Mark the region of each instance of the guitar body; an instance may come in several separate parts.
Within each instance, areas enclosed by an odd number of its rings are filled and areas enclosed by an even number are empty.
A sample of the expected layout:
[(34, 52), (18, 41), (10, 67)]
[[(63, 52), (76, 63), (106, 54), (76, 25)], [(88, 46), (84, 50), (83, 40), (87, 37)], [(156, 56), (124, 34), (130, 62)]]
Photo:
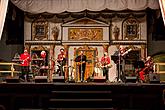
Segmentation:
[(145, 77), (144, 76), (145, 72), (144, 71), (140, 71), (139, 74), (141, 80), (144, 81), (145, 81)]
[(142, 69), (139, 73), (140, 79), (143, 81), (145, 81), (145, 75), (144, 77), (145, 74), (145, 70), (149, 67), (146, 67)]
[(108, 64), (106, 65), (101, 66), (101, 68), (107, 67), (105, 68), (111, 68), (113, 66), (110, 64)]
[(87, 62), (77, 62), (78, 67), (79, 66), (86, 63)]

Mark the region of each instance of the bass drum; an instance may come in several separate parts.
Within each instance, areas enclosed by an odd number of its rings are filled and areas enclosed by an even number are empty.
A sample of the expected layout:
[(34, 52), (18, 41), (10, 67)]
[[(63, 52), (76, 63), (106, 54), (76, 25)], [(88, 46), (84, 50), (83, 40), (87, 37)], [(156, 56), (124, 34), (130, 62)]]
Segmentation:
[(98, 67), (95, 67), (94, 70), (95, 76), (102, 77), (103, 77), (103, 72), (102, 68)]

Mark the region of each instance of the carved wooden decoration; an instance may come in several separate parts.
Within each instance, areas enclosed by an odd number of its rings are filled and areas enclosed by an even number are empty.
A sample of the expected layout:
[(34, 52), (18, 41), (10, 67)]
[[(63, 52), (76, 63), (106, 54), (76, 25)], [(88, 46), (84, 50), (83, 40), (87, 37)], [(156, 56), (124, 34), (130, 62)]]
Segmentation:
[(140, 40), (140, 35), (139, 37), (140, 30), (139, 23), (135, 18), (129, 17), (131, 18), (126, 18), (128, 19), (124, 20), (122, 25), (123, 31), (123, 40)]
[(69, 34), (69, 40), (93, 40), (98, 41), (99, 40), (103, 40), (103, 29), (101, 28), (69, 28), (68, 32)]
[(40, 18), (36, 20), (32, 23), (32, 40), (48, 40), (48, 22), (44, 19), (42, 17), (38, 17)]

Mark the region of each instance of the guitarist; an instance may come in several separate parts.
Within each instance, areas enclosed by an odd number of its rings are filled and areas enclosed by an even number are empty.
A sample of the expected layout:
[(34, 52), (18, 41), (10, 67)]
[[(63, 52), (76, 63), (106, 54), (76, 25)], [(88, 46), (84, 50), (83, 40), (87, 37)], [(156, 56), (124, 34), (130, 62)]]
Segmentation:
[(28, 81), (29, 79), (29, 75), (28, 77), (29, 73), (29, 67), (31, 59), (30, 55), (27, 50), (28, 49), (24, 49), (24, 54), (23, 52), (20, 56), (20, 59), (21, 63), (22, 73), (20, 77), (22, 79), (25, 81), (25, 80)]
[(85, 73), (86, 65), (87, 60), (86, 55), (85, 56), (83, 51), (80, 51), (80, 55), (78, 55), (75, 59), (75, 63), (76, 61), (79, 69), (79, 74), (81, 82), (84, 82), (84, 77)]
[(154, 64), (152, 60), (151, 56), (149, 56), (146, 58), (145, 65), (145, 66), (139, 73), (140, 78), (144, 83), (145, 79), (144, 75), (146, 74), (153, 73), (153, 68)]
[(65, 78), (65, 75), (64, 68), (63, 68), (66, 64), (66, 59), (65, 55), (64, 50), (62, 47), (60, 50), (60, 53), (58, 54), (57, 61), (60, 65), (59, 64), (59, 68), (57, 72), (58, 73), (60, 73), (60, 76), (64, 76)]
[(107, 52), (105, 52), (103, 57), (101, 59), (101, 66), (103, 70), (103, 76), (106, 76), (106, 82), (110, 81), (108, 80), (109, 78), (108, 79), (109, 74), (107, 73), (109, 73), (110, 61), (110, 57), (109, 57)]

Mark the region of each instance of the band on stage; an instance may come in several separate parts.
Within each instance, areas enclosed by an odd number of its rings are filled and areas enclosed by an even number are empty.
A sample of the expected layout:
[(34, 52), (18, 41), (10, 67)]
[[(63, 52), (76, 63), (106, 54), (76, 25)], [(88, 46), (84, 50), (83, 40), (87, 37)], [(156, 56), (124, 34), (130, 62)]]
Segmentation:
[[(105, 77), (106, 81), (109, 82), (109, 71), (112, 66), (111, 61), (112, 59), (113, 61), (113, 57), (110, 58), (108, 54), (108, 52), (104, 52), (103, 56), (99, 59), (100, 58), (94, 58), (94, 69), (92, 75), (93, 76), (101, 77)], [(116, 65), (116, 77), (114, 82), (125, 82), (126, 78), (126, 74), (124, 70), (125, 62), (126, 58), (125, 56), (129, 54), (130, 50), (131, 52), (132, 50), (130, 47), (129, 49), (124, 47), (125, 46), (120, 45), (118, 51), (117, 51), (113, 54), (116, 55), (115, 61), (114, 61)], [(154, 64), (153, 60), (151, 56), (148, 56), (146, 59), (135, 61), (133, 65), (134, 65), (136, 77), (137, 77), (137, 82), (146, 82), (146, 77), (149, 73), (150, 74), (154, 73)], [(84, 53), (84, 51), (79, 51), (80, 54), (76, 56), (74, 60), (71, 61), (74, 61), (76, 64), (76, 68), (72, 67), (72, 69), (76, 70), (76, 74), (78, 74), (75, 76), (76, 81), (82, 82), (86, 82), (85, 77), (86, 69), (87, 57)], [(22, 73), (20, 76), (20, 78), (26, 81), (28, 81), (28, 75), (30, 70), (29, 70), (31, 59), (30, 55), (27, 50), (26, 48), (23, 53), (20, 56), (21, 65), (22, 69)], [(67, 61), (67, 59), (65, 55), (65, 50), (62, 48), (61, 48), (56, 60), (53, 60), (58, 62), (57, 68), (54, 73), (59, 75), (60, 76), (64, 76), (65, 80), (66, 78), (66, 73), (65, 69)], [(42, 53), (42, 56), (45, 60), (46, 54), (46, 53)]]

